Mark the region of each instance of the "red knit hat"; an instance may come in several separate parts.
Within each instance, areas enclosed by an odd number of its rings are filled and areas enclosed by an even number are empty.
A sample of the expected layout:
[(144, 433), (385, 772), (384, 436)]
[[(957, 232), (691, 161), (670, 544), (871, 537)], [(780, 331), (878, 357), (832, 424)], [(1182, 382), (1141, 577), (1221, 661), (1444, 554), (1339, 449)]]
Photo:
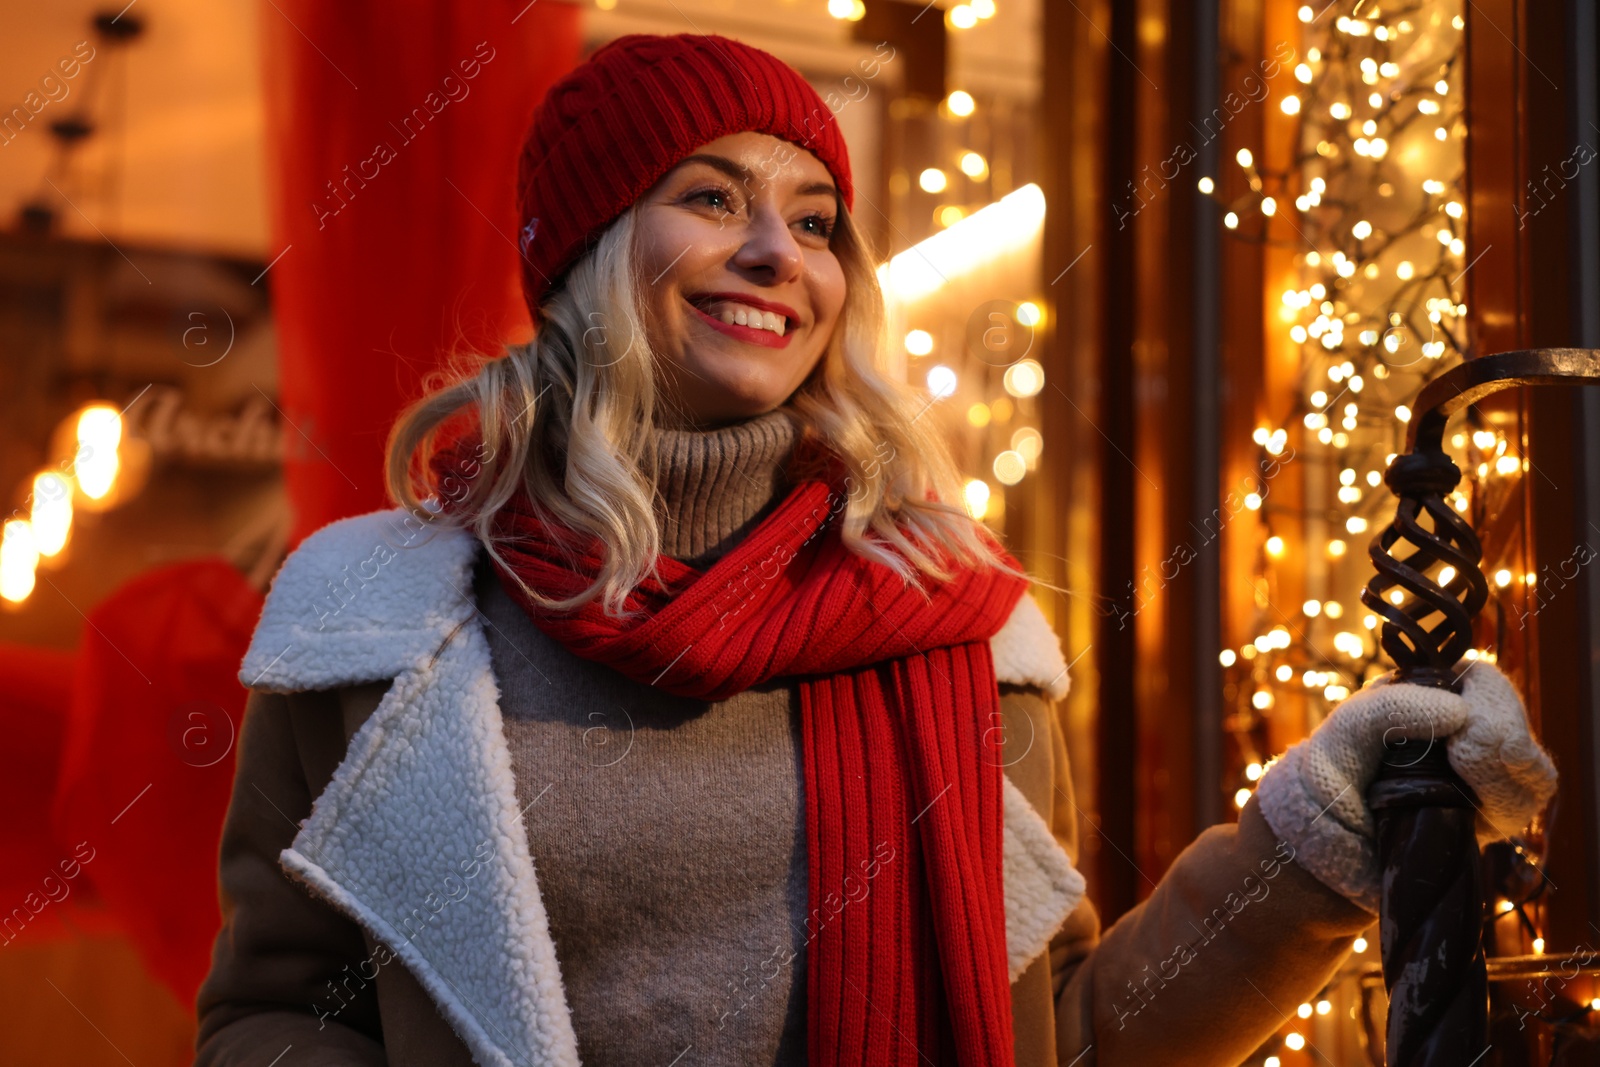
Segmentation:
[(536, 111), (519, 159), (518, 182), (524, 293), (537, 322), (539, 305), (597, 235), (694, 149), (728, 134), (751, 131), (770, 134), (809, 150), (829, 169), (847, 209), (854, 202), (848, 153), (832, 110), (796, 70), (767, 52), (722, 36), (683, 34), (671, 36), (627, 35), (607, 44), (550, 89)]

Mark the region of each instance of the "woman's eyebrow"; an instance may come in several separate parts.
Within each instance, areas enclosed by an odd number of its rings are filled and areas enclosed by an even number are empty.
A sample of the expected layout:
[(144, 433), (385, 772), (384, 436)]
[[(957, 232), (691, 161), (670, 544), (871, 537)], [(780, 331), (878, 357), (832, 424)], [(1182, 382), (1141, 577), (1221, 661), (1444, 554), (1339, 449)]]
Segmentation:
[[(700, 153), (685, 157), (679, 164), (699, 163), (712, 167), (739, 181), (749, 188), (755, 184), (756, 176), (749, 168), (729, 158), (707, 153)], [(819, 195), (837, 196), (837, 188), (832, 182), (810, 182), (796, 190), (796, 195)]]

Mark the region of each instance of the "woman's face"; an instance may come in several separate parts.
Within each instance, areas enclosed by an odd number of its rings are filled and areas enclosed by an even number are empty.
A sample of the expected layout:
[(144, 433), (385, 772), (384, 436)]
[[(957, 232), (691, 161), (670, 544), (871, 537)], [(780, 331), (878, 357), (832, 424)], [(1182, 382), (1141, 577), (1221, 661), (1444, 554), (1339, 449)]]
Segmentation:
[(844, 273), (829, 244), (839, 209), (836, 186), (827, 168), (810, 152), (767, 134), (744, 132), (713, 140), (683, 160), (642, 198), (637, 218), (637, 254), (646, 290), (649, 340), (658, 358), (657, 384), (664, 397), (662, 420), (704, 430), (769, 412), (787, 400), (819, 362), (833, 334), (845, 297)]

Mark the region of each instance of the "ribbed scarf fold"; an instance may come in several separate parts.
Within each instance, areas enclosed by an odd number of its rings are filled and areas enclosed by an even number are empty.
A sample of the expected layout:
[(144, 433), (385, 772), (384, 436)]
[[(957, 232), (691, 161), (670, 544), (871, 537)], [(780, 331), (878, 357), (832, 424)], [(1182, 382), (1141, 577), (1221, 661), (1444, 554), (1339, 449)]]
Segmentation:
[[(807, 930), (809, 1061), (813, 1067), (1011, 1066), (1013, 1053), (1002, 869), (1003, 815), (998, 695), (990, 642), (1026, 590), (1026, 580), (991, 569), (960, 569), (948, 583), (923, 579), (927, 597), (888, 568), (846, 551), (833, 520), (848, 499), (840, 466), (833, 460), (827, 474), (802, 479), (738, 545), (703, 572), (665, 555), (658, 559), (660, 578), (644, 581), (627, 597), (634, 619), (608, 618), (595, 600), (564, 616), (550, 614), (505, 583), (536, 625), (575, 654), (672, 693), (714, 702), (776, 677), (796, 677), (800, 689), (810, 890)], [(547, 596), (568, 597), (591, 584), (602, 562), (599, 542), (545, 526), (520, 494), (496, 513), (494, 525), (512, 572)], [(435, 471), (451, 470), (455, 457), (447, 450), (434, 459)]]

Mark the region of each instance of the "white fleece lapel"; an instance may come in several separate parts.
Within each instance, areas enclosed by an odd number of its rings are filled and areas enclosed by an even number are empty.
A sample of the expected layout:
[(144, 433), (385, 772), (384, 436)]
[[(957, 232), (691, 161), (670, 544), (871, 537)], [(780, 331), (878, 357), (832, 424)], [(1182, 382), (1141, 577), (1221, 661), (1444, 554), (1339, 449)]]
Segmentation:
[(396, 954), (427, 989), (479, 1064), (489, 1067), (577, 1067), (579, 1059), (559, 968), (515, 796), (510, 755), (503, 735), (489, 649), (479, 625), (464, 626), (431, 663), (403, 671), (372, 716), (351, 740), (350, 750), (282, 861), (285, 867), (344, 908)]
[[(576, 1067), (579, 1060), (558, 962), (517, 802), (488, 644), (471, 598), (473, 566), (480, 546), (468, 531), (424, 527), (398, 508), (341, 520), (314, 533), (288, 557), (276, 577), (238, 677), (247, 686), (282, 693), (394, 678), (394, 685), (351, 741), (347, 753), (281, 863), (389, 946), (434, 998), (479, 1064), (495, 1067)], [(1004, 880), (1009, 971), (1012, 981), (1039, 954), (1084, 893), (1084, 883), (1038, 813), (1007, 776), (1005, 783)], [(1038, 686), (1059, 699), (1070, 684), (1059, 642), (1030, 595), (1025, 595), (992, 643), (997, 680)]]

